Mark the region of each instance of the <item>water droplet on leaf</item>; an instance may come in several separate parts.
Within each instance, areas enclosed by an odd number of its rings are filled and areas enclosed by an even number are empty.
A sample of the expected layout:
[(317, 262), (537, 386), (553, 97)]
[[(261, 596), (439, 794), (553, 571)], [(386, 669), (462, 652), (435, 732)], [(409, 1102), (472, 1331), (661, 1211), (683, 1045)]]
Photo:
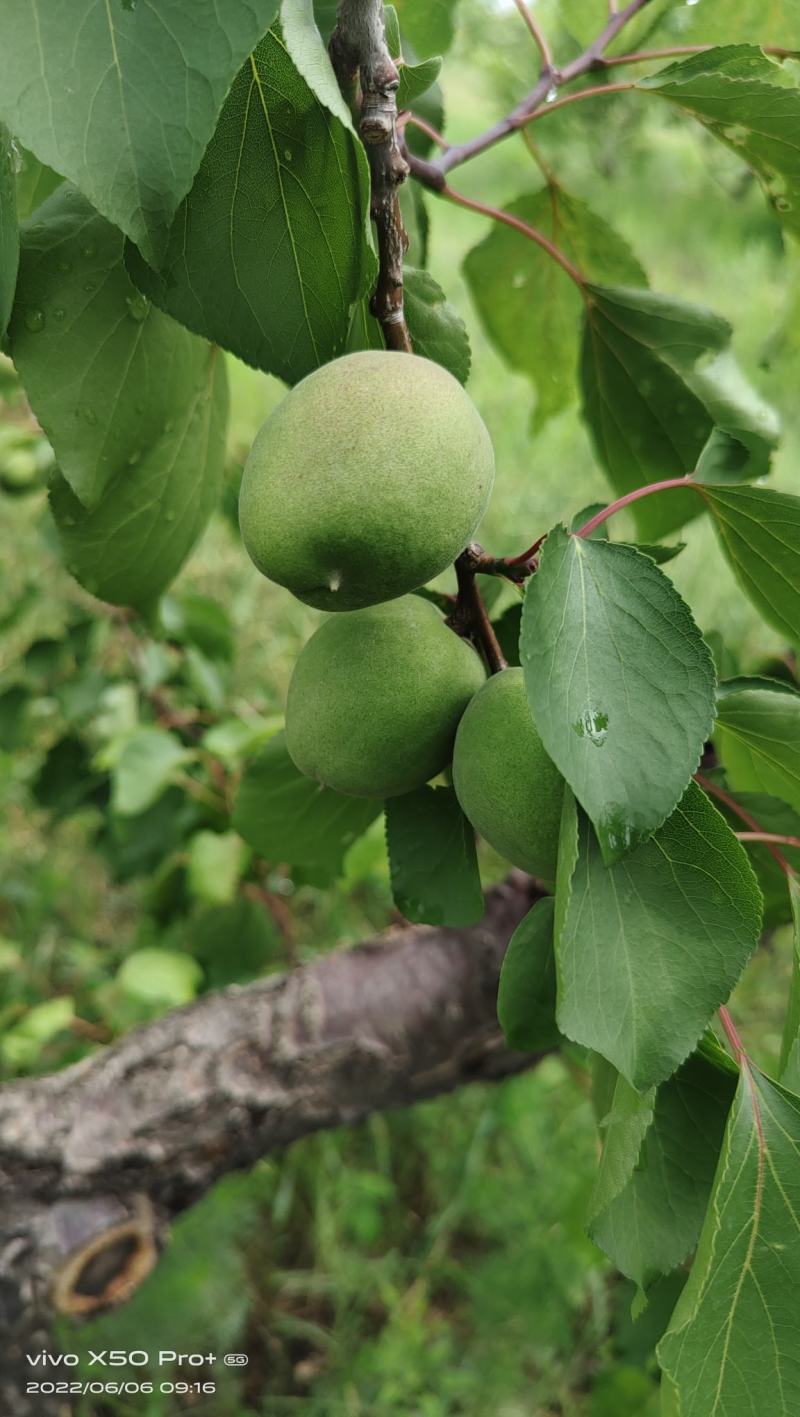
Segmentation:
[(44, 312), (40, 309), (34, 308), (28, 310), (24, 316), (24, 322), (27, 329), (32, 332), (39, 332), (44, 329), (46, 322), (46, 318)]
[(81, 248), (81, 253), (85, 258), (90, 259), (94, 257), (96, 253), (96, 246), (94, 242), (89, 242)]
[(130, 317), (135, 321), (140, 323), (145, 320), (149, 312), (150, 304), (147, 298), (139, 292), (133, 295), (126, 297), (126, 303)]
[(54, 317), (58, 320), (62, 320), (65, 316), (65, 311), (63, 307), (58, 307), (53, 311)]
[(576, 721), (571, 726), (576, 735), (582, 738), (586, 737), (596, 746), (602, 746), (607, 739), (609, 722), (608, 715), (602, 710), (592, 706), (587, 706)]

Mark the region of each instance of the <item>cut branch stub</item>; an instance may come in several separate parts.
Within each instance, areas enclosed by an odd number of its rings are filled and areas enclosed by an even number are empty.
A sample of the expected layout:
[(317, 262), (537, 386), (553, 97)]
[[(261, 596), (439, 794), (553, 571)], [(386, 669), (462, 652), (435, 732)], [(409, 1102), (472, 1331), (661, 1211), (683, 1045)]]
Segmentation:
[(376, 226), (380, 273), (369, 307), (381, 326), (388, 349), (411, 352), (412, 347), (404, 313), (403, 290), (403, 261), (408, 242), (402, 220), (397, 190), (410, 171), (398, 140), (396, 95), (400, 76), (387, 48), (381, 0), (340, 0), (337, 25), (329, 45), (332, 63), (344, 95), (352, 102), (356, 72), (359, 78), (361, 95), (359, 129), (368, 156), (371, 174), (371, 214)]

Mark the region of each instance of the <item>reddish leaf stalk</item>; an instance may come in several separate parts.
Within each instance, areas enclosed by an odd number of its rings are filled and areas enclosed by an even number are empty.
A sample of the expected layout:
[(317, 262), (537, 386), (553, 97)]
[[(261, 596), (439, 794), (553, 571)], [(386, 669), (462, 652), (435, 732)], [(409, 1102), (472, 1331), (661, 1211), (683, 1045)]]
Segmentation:
[(727, 1007), (723, 1006), (719, 1008), (719, 1016), (726, 1036), (737, 1059), (741, 1063), (746, 1057), (746, 1051)]
[(585, 539), (599, 526), (617, 512), (626, 506), (646, 496), (659, 492), (673, 489), (690, 487), (699, 491), (696, 484), (691, 482), (692, 473), (683, 477), (664, 480), (635, 489), (610, 504), (597, 513), (574, 534)]
[(715, 797), (725, 805), (745, 823), (758, 836), (784, 873), (788, 876), (793, 875), (792, 868), (773, 843), (767, 839), (771, 834), (765, 832), (758, 820), (736, 801), (727, 791), (708, 779), (702, 773), (696, 772), (693, 779), (709, 794)]
[(759, 831), (736, 832), (737, 839), (745, 842), (749, 841), (756, 842), (781, 844), (796, 849), (800, 849), (800, 838), (795, 836)]
[(504, 210), (492, 207), (455, 191), (446, 184), (440, 190), (440, 194), (456, 204), (491, 218), (508, 226), (539, 245), (565, 272), (576, 285), (582, 290), (585, 284), (583, 276), (562, 251), (540, 231)]

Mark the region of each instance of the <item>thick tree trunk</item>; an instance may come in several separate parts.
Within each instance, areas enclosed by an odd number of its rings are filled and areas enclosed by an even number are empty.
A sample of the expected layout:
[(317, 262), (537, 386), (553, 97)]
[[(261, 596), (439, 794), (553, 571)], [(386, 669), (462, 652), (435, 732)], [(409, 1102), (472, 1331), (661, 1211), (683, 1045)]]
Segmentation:
[(375, 1110), (403, 1106), (476, 1080), (496, 1080), (530, 1065), (532, 1058), (506, 1049), (496, 1022), (495, 1005), (499, 969), (509, 936), (536, 896), (528, 880), (515, 878), (489, 893), (484, 921), (461, 931), (409, 926), (352, 949), (337, 951), (289, 974), (222, 991), (132, 1032), (115, 1045), (54, 1076), (11, 1083), (0, 1091), (0, 1337), (3, 1354), (0, 1411), (19, 1415), (48, 1410), (24, 1405), (25, 1353), (42, 1346), (52, 1310), (83, 1317), (129, 1296), (154, 1264), (172, 1217), (196, 1200), (221, 1176), (317, 1130), (357, 1122)]

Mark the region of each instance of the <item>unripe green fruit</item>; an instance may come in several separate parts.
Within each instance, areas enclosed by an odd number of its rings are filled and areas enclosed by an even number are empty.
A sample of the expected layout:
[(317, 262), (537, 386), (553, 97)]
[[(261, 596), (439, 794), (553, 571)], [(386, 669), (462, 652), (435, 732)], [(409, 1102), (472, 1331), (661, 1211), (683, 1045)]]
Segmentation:
[(467, 545), (485, 509), (495, 473), (489, 434), (471, 400), (456, 379), (439, 364), (415, 356), (378, 350), (350, 354), (321, 367), (297, 384), (265, 422), (254, 441), (243, 475), (239, 506), (240, 527), (247, 551), (260, 571), (310, 605), (323, 610), (350, 610), (392, 599), (418, 587), (444, 570)]
[(453, 761), (454, 788), (462, 809), (479, 834), (508, 861), (547, 883), (552, 883), (555, 875), (564, 781), (544, 749), (526, 699), (522, 669), (512, 667), (491, 677), (471, 702), (459, 725)]
[(448, 628), (434, 606), (420, 597), (412, 596), (328, 619), (319, 628), (300, 654), (290, 683), (286, 717), (287, 750), (301, 772), (342, 793), (371, 798), (386, 798), (419, 788), (449, 764), (458, 723), (468, 703), (484, 681), (483, 665), (472, 647)]

